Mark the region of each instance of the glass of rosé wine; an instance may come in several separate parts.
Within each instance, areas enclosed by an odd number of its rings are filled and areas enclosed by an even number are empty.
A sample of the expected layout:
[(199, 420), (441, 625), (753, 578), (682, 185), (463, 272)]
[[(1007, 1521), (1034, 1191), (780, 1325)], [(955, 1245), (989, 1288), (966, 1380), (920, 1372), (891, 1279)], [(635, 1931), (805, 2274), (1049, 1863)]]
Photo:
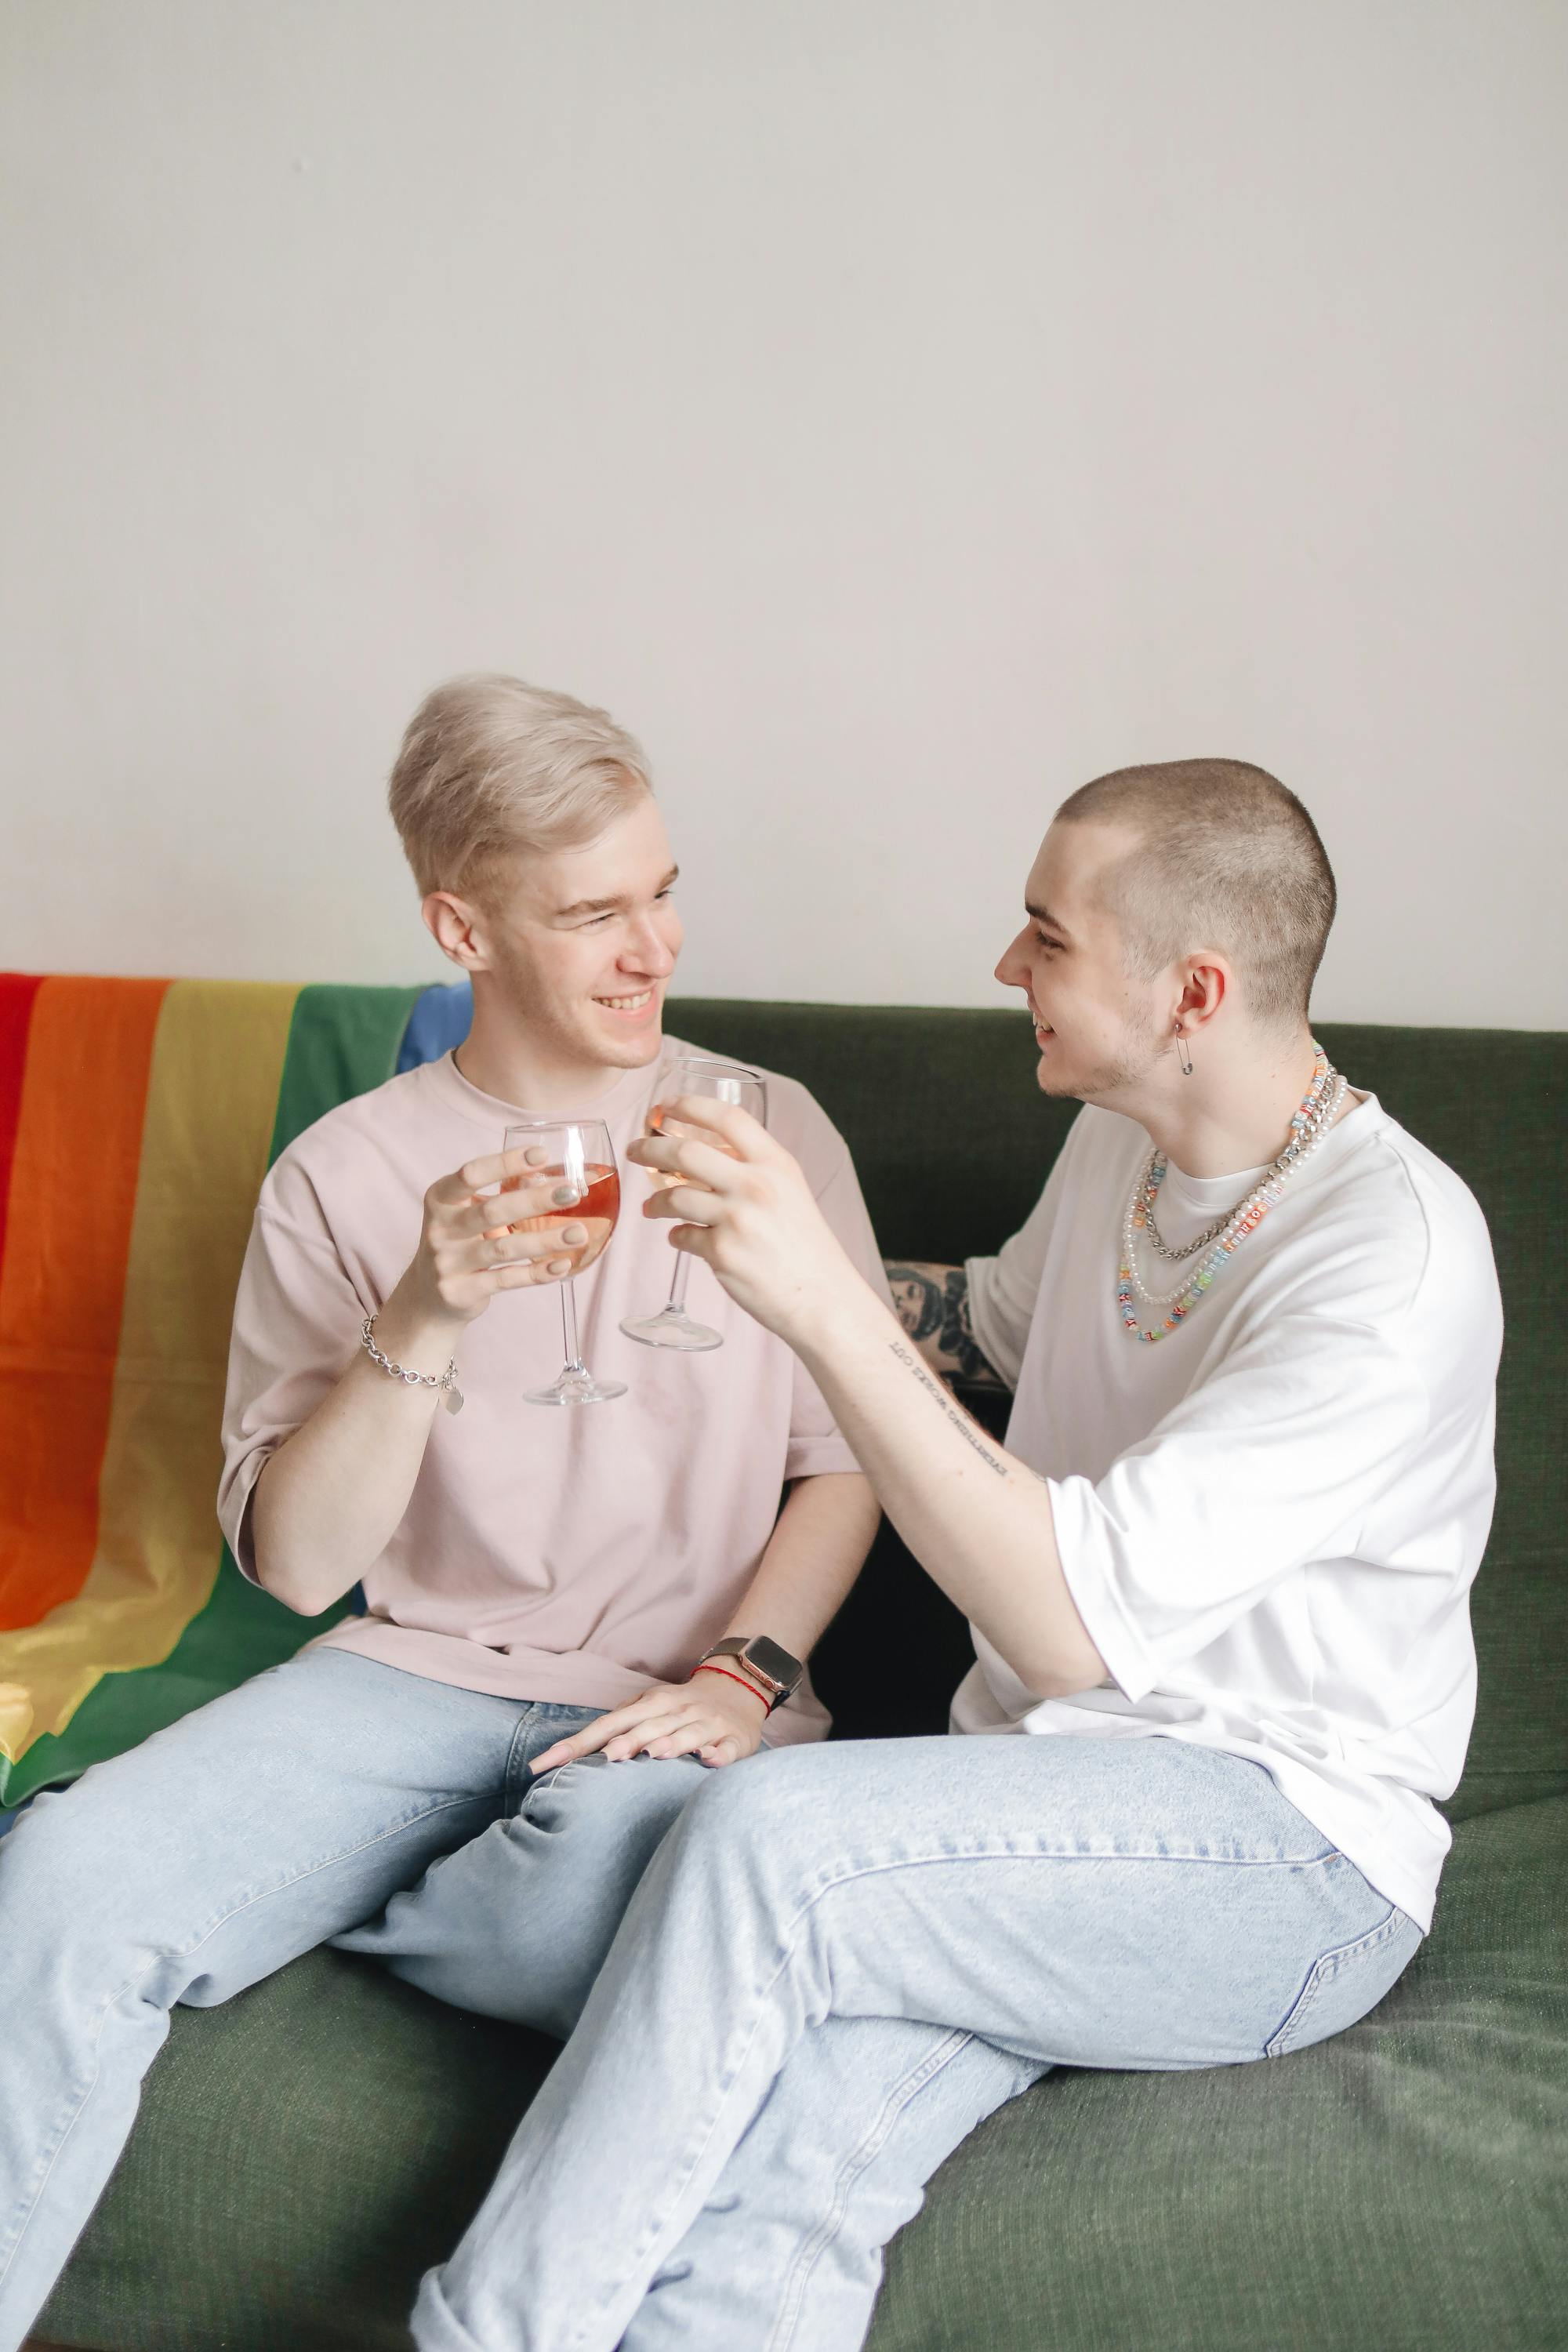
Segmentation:
[[(714, 1150), (729, 1151), (710, 1130), (695, 1129), (670, 1115), (682, 1097), (699, 1097), (740, 1106), (766, 1125), (766, 1084), (758, 1073), (745, 1066), (701, 1057), (687, 1056), (669, 1059), (661, 1071), (647, 1114), (645, 1130), (647, 1137), (694, 1134)], [(677, 1253), (669, 1296), (664, 1307), (650, 1317), (624, 1320), (620, 1327), (626, 1335), (646, 1345), (693, 1352), (721, 1347), (722, 1334), (691, 1318), (684, 1304), (692, 1261), (689, 1253)], [(656, 1187), (666, 1189), (692, 1180), (647, 1171)]]
[(607, 1127), (602, 1120), (538, 1118), (514, 1123), (506, 1129), (504, 1147), (509, 1151), (524, 1150), (530, 1162), (527, 1175), (505, 1180), (499, 1195), (542, 1179), (555, 1179), (575, 1200), (518, 1222), (508, 1229), (516, 1232), (548, 1233), (573, 1226), (583, 1228), (586, 1238), (574, 1245), (562, 1244), (558, 1255), (572, 1261), (570, 1273), (560, 1281), (565, 1363), (556, 1381), (544, 1390), (526, 1393), (525, 1402), (542, 1406), (573, 1406), (611, 1401), (627, 1393), (626, 1383), (596, 1381), (581, 1359), (574, 1280), (603, 1255), (616, 1226), (620, 1205), (620, 1181)]

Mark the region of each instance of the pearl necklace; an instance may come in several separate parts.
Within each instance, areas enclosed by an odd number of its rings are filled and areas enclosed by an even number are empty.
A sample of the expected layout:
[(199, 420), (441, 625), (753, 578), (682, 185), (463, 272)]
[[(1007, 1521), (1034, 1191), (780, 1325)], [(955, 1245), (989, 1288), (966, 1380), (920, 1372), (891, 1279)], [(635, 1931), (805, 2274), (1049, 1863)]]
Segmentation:
[[(1342, 1108), (1348, 1088), (1347, 1080), (1331, 1066), (1317, 1042), (1312, 1081), (1291, 1121), (1291, 1139), (1252, 1190), (1219, 1225), (1211, 1228), (1184, 1252), (1171, 1252), (1154, 1231), (1154, 1244), (1162, 1255), (1176, 1262), (1211, 1243), (1215, 1245), (1193, 1274), (1184, 1276), (1170, 1292), (1160, 1294), (1148, 1287), (1137, 1267), (1137, 1235), (1153, 1227), (1153, 1205), (1168, 1165), (1167, 1156), (1156, 1149), (1135, 1184), (1123, 1219), (1116, 1297), (1123, 1325), (1130, 1337), (1152, 1344), (1178, 1328), (1248, 1234), (1254, 1231), (1282, 1194), (1284, 1185), (1321, 1145)], [(1168, 1309), (1151, 1328), (1142, 1328), (1134, 1303), (1134, 1294), (1157, 1310)]]

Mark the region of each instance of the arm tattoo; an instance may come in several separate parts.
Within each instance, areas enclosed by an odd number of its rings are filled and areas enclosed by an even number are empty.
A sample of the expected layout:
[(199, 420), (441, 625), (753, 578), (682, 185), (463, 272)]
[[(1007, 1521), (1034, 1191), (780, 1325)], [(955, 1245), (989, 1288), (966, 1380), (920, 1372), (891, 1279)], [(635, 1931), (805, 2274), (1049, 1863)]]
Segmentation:
[(974, 1339), (971, 1318), (968, 1274), (964, 1265), (936, 1270), (943, 1279), (916, 1264), (889, 1261), (885, 1269), (903, 1329), (917, 1346), (935, 1340), (935, 1362), (944, 1376), (975, 1385), (996, 1389), (1005, 1385)]
[(960, 1267), (948, 1270), (942, 1304), (942, 1351), (957, 1364), (959, 1377), (972, 1381), (985, 1381), (994, 1382), (997, 1377), (974, 1339), (971, 1319), (967, 1268)]
[(906, 1332), (918, 1344), (938, 1332), (942, 1321), (942, 1297), (936, 1282), (913, 1265), (889, 1262), (884, 1268), (894, 1296), (899, 1318)]
[(908, 1368), (972, 1447), (993, 1472), (1005, 1479), (1008, 1475), (1007, 1465), (996, 1457), (970, 1417), (950, 1399), (941, 1382), (931, 1376), (915, 1355), (898, 1339), (889, 1342), (894, 1357)]

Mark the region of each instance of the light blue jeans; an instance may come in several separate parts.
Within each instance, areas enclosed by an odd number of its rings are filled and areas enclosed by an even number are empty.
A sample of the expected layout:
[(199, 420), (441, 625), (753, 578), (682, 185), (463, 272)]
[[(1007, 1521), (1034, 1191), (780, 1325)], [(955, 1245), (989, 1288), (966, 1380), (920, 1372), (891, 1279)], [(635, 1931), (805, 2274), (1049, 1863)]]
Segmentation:
[[(1260, 1766), (1170, 1739), (1005, 1737), (879, 1742), (787, 1749), (702, 1779), (670, 1829), (663, 1767), (612, 1766), (605, 1773), (628, 1856), (655, 1851), (571, 2040), (517, 2134), (491, 2191), (451, 2261), (424, 2280), (412, 2326), (422, 2352), (854, 2352), (868, 2326), (888, 2241), (921, 2207), (924, 2182), (975, 2125), (1058, 2063), (1116, 2069), (1193, 2069), (1279, 2056), (1350, 2026), (1384, 1996), (1419, 1944), (1420, 1931), (1284, 1800)], [(486, 1998), (531, 1940), (519, 1910), (506, 1929), (479, 1910), (463, 1956), (443, 1932), (423, 1958), (427, 1981)], [(419, 1943), (419, 1898), (390, 1914), (384, 1933), (410, 1955)]]
[[(59, 1791), (39, 1795), (0, 1843), (0, 2352), (23, 2342), (115, 2163), (134, 2121), (142, 2077), (162, 2045), (172, 2004), (216, 2005), (347, 1927), (373, 1917), (442, 1853), (482, 1835), (531, 1790), (528, 1761), (598, 1710), (508, 1701), (452, 1687), (337, 1650), (311, 1651), (244, 1685)], [(613, 1932), (584, 1900), (592, 1874), (557, 1872), (530, 1914), (536, 1935), (559, 1955), (583, 1947), (590, 1979)], [(579, 1910), (593, 1932), (585, 1946), (574, 1929)]]
[[(563, 2041), (571, 2034), (641, 1877), (662, 1837), (710, 1772), (692, 1759), (608, 1760), (596, 1754), (551, 1770), (519, 1790), (509, 1811), (478, 1836), (431, 1864), (415, 1887), (394, 1895), (382, 1916), (331, 1938), (340, 1948), (379, 1958), (395, 1974), (454, 2006), (540, 2029)], [(761, 1758), (726, 1769), (752, 1770)]]
[(1381, 1999), (1420, 1938), (1290, 1807), (1258, 1767), (1166, 1740), (932, 1739), (788, 1750), (711, 1774), (690, 1763), (576, 1764), (533, 1782), (527, 1762), (591, 1711), (493, 1700), (329, 1650), (277, 1668), (29, 1810), (0, 1852), (0, 2352), (22, 2340), (119, 2155), (174, 2000), (212, 2005), (331, 1937), (463, 2004), (567, 2031), (598, 1974), (584, 2021), (516, 2137), (493, 2190), (450, 2263), (426, 2280), (413, 2325), (422, 2347), (836, 2352), (862, 2343), (889, 2237), (920, 2208), (924, 2181), (970, 2129), (1058, 2061), (1122, 2067), (1211, 2065), (1270, 2055), (1341, 2030)]

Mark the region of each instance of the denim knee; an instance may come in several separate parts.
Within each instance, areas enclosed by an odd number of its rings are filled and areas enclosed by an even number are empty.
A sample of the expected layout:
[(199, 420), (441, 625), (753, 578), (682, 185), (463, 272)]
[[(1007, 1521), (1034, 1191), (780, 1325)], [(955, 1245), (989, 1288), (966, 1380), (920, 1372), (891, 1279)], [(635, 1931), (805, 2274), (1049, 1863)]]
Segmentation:
[(600, 1752), (564, 1765), (542, 1776), (527, 1793), (510, 1828), (546, 1861), (554, 1836), (570, 1837), (574, 1868), (589, 1850), (639, 1852), (646, 1862), (673, 1822), (714, 1776), (692, 1759), (633, 1759), (610, 1762)]

